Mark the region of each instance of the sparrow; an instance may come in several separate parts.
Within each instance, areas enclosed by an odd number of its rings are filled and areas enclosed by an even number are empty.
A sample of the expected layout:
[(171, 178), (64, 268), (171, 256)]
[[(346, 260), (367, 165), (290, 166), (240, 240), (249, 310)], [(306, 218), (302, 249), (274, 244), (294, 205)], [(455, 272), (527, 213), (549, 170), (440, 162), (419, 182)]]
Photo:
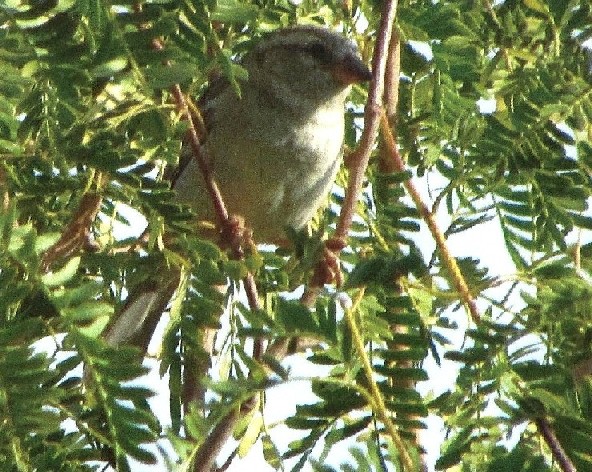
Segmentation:
[[(257, 243), (278, 243), (285, 240), (286, 228), (300, 230), (308, 223), (327, 197), (341, 162), (344, 133), (344, 114), (345, 102), (353, 84), (371, 80), (371, 73), (360, 57), (354, 44), (340, 34), (319, 26), (298, 26), (277, 30), (265, 35), (239, 62), (248, 74), (240, 83), (240, 93), (227, 81), (220, 79), (211, 83), (198, 103), (204, 120), (206, 135), (202, 145), (210, 168), (230, 215), (242, 217)], [(105, 331), (104, 336), (111, 345), (133, 343), (146, 345), (154, 328), (179, 282), (179, 274), (160, 274), (159, 284), (151, 282), (138, 292), (130, 294), (122, 310)], [(212, 203), (206, 191), (203, 176), (188, 144), (183, 144), (179, 167), (173, 178), (172, 187), (179, 202), (190, 205), (199, 220), (216, 221)]]
[[(369, 80), (372, 74), (360, 58), (354, 44), (338, 33), (317, 26), (299, 26), (279, 30), (267, 35), (244, 57), (241, 64), (248, 73), (248, 79), (240, 84), (240, 96), (228, 83), (214, 84), (200, 102), (206, 130), (205, 151), (214, 178), (220, 189), (229, 213), (243, 218), (257, 242), (274, 243), (285, 240), (286, 228), (300, 230), (309, 222), (328, 194), (340, 165), (343, 145), (345, 101), (353, 84)], [(187, 145), (182, 154), (180, 169), (173, 185), (180, 201), (190, 205), (201, 220), (215, 221), (212, 204), (204, 188), (204, 179)]]

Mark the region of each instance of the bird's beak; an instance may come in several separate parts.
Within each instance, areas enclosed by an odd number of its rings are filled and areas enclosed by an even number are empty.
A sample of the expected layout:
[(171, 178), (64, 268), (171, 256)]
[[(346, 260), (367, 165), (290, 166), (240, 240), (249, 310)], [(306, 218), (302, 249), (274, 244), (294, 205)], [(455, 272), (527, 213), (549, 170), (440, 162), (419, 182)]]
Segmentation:
[(336, 80), (343, 85), (346, 86), (356, 83), (369, 81), (372, 77), (371, 71), (368, 68), (358, 57), (349, 54), (344, 60), (335, 65), (332, 70), (333, 75)]

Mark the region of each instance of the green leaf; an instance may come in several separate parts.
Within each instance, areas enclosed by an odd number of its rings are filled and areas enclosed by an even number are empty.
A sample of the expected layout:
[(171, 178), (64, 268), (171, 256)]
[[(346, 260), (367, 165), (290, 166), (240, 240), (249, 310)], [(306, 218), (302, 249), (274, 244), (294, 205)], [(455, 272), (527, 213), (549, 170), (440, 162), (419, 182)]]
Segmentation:
[(277, 470), (281, 467), (281, 459), (280, 454), (274, 443), (271, 440), (268, 434), (262, 434), (261, 438), (263, 447), (263, 456), (266, 462), (272, 467)]
[(98, 65), (93, 68), (92, 74), (94, 78), (110, 77), (123, 70), (128, 66), (128, 62), (127, 58), (123, 57), (117, 57), (119, 58), (114, 58), (104, 63)]
[(216, 0), (216, 6), (214, 10), (211, 14), (211, 20), (227, 23), (246, 23), (255, 20), (259, 14), (259, 9), (256, 5), (250, 4), (237, 0)]
[(199, 75), (198, 69), (193, 64), (174, 64), (166, 65), (154, 64), (144, 72), (149, 81), (152, 88), (157, 89), (166, 89), (175, 84), (183, 84), (191, 81), (195, 76)]
[(80, 257), (73, 257), (67, 261), (65, 265), (56, 272), (52, 272), (45, 274), (42, 278), (43, 283), (49, 288), (56, 287), (63, 285), (74, 277), (79, 267), (81, 259)]
[(298, 302), (279, 299), (276, 311), (277, 320), (282, 324), (287, 332), (294, 334), (298, 333), (302, 334), (321, 335), (318, 322), (312, 311)]
[(363, 431), (370, 423), (372, 419), (371, 415), (360, 419), (349, 423), (342, 427), (335, 428), (331, 430), (328, 434), (326, 438), (327, 444), (330, 447), (339, 442), (347, 439)]

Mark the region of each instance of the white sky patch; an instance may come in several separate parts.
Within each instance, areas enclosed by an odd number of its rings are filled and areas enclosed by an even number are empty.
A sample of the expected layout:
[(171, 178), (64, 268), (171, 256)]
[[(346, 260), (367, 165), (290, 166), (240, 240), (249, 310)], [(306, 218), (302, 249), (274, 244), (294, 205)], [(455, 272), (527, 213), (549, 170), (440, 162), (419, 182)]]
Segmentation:
[(427, 42), (410, 40), (406, 42), (413, 50), (421, 55), (429, 61), (433, 60), (433, 52), (430, 46)]
[(491, 114), (495, 112), (496, 110), (496, 100), (493, 98), (488, 99), (484, 98), (480, 98), (476, 103), (480, 113), (483, 114)]

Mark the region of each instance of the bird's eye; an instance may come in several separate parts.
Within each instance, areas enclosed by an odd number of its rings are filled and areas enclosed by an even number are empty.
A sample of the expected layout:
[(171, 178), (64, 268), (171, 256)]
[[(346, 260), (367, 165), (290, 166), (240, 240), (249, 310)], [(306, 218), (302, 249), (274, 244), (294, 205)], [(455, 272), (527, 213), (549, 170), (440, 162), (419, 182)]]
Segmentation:
[(331, 54), (328, 48), (323, 43), (317, 42), (309, 45), (307, 49), (308, 51), (315, 59), (324, 64), (331, 62)]

